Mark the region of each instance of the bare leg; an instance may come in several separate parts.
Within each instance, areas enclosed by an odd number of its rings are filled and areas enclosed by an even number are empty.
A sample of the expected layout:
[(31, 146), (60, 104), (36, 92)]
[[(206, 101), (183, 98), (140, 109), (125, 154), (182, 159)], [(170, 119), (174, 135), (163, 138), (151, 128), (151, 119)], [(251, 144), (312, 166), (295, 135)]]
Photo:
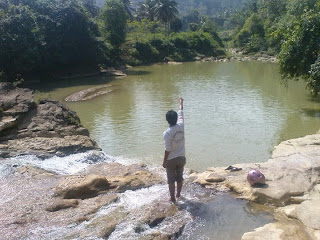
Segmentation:
[(177, 182), (177, 192), (176, 197), (179, 198), (180, 196), (180, 195), (182, 188), (183, 182)]
[(176, 200), (175, 195), (175, 183), (171, 183), (173, 184), (169, 184), (169, 190), (172, 203), (173, 202), (177, 201)]

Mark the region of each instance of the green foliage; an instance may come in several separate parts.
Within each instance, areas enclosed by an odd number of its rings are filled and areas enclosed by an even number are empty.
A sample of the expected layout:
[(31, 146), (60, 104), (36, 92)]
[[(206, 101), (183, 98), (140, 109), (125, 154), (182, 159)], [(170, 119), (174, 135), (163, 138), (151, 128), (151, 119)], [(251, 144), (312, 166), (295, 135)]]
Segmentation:
[(215, 56), (224, 54), (224, 52), (221, 48), (218, 42), (213, 38), (211, 34), (203, 32), (183, 32), (181, 33), (176, 33), (166, 36), (162, 34), (157, 35), (153, 35), (152, 38), (137, 41), (134, 45), (134, 50), (130, 52), (134, 58), (130, 60), (135, 63), (144, 63), (157, 62), (166, 60), (181, 61), (186, 61), (193, 60), (197, 54), (202, 54), (206, 56)]
[(262, 21), (258, 14), (254, 13), (247, 19), (243, 27), (239, 33), (237, 34), (233, 40), (236, 47), (240, 47), (245, 49), (248, 53), (249, 52), (257, 51), (263, 48), (264, 38), (265, 35), (263, 22)]
[(127, 18), (127, 14), (124, 8), (124, 6), (120, 0), (108, 0), (102, 10), (101, 17), (101, 19), (103, 23), (103, 32), (105, 33), (105, 37), (107, 41), (111, 43), (111, 45), (117, 48), (121, 46), (125, 41), (126, 36)]
[(74, 1), (56, 0), (31, 0), (27, 1), (9, 1), (8, 7), (1, 10), (0, 27), (0, 71), (4, 71), (9, 79), (15, 77), (17, 73), (21, 74), (39, 72), (49, 72), (68, 67), (87, 65), (93, 65), (99, 63), (103, 57), (104, 45), (96, 39), (100, 36), (97, 27), (89, 18), (83, 7)]
[(261, 2), (260, 13), (263, 18), (263, 19), (267, 19), (271, 21), (272, 22), (277, 18), (282, 15), (286, 12), (286, 8), (287, 0), (261, 0)]
[(136, 19), (141, 20), (146, 19), (152, 21), (155, 19), (155, 9), (154, 7), (156, 2), (152, 0), (146, 0), (144, 3), (142, 2), (139, 3), (137, 8), (136, 11)]
[(66, 121), (67, 125), (71, 125), (80, 126), (80, 124), (81, 124), (79, 119), (75, 118), (73, 115), (69, 114), (65, 117), (65, 123)]
[(135, 41), (142, 40), (147, 38), (151, 38), (154, 34), (160, 34), (164, 32), (165, 32), (165, 30), (163, 26), (160, 22), (151, 21), (147, 19), (144, 19), (140, 21), (132, 21), (128, 23), (127, 31), (128, 29), (127, 37), (127, 41)]
[(315, 63), (311, 65), (311, 69), (309, 73), (309, 76), (307, 80), (307, 86), (310, 90), (313, 97), (317, 96), (320, 91), (320, 56), (318, 56), (318, 58)]
[(203, 20), (202, 26), (201, 27), (201, 31), (209, 33), (213, 38), (219, 45), (220, 47), (224, 47), (224, 45), (221, 40), (217, 33), (217, 27), (215, 23), (208, 17), (204, 17)]
[(304, 13), (299, 21), (297, 21), (293, 29), (293, 33), (286, 41), (282, 47), (279, 57), (279, 62), (281, 71), (284, 77), (293, 78), (301, 77), (307, 80), (309, 89), (315, 97), (319, 91), (318, 83), (319, 85), (319, 74), (318, 70), (320, 50), (320, 19), (319, 6), (314, 10), (309, 10)]
[(178, 6), (177, 2), (173, 0), (155, 0), (154, 13), (157, 19), (165, 24), (166, 24), (167, 27), (169, 27), (169, 23), (177, 17), (178, 13), (179, 13), (177, 8)]

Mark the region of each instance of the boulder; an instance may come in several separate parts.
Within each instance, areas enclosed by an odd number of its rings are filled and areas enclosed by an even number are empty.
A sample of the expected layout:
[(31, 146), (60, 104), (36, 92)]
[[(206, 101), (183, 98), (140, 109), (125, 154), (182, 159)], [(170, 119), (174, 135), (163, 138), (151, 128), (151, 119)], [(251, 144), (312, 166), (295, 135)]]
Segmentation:
[(71, 208), (71, 207), (74, 208), (79, 204), (79, 201), (75, 199), (58, 199), (47, 207), (46, 210), (49, 212), (54, 212), (58, 211), (62, 209)]
[(291, 221), (287, 223), (281, 222), (271, 223), (264, 226), (256, 229), (252, 232), (245, 233), (242, 237), (241, 240), (266, 240), (264, 239), (273, 240), (310, 240), (310, 237), (299, 224), (294, 222), (295, 221)]
[(16, 88), (12, 83), (0, 82), (0, 106), (2, 110), (2, 115), (5, 116), (20, 117), (25, 113), (26, 113), (36, 106), (36, 104), (35, 104), (32, 92), (31, 90), (23, 88)]
[(93, 175), (88, 175), (86, 176), (68, 176), (63, 178), (55, 189), (55, 195), (61, 197), (65, 199), (84, 199), (93, 197), (104, 191), (108, 190), (112, 187), (109, 182), (105, 176)]
[(72, 94), (65, 98), (65, 101), (69, 102), (82, 101), (88, 100), (96, 97), (102, 95), (112, 92), (112, 90), (107, 90), (113, 85), (102, 85), (104, 86), (99, 86), (83, 90)]
[(56, 155), (63, 156), (69, 154), (81, 152), (95, 149), (99, 149), (95, 141), (90, 138), (88, 130), (81, 125), (80, 120), (76, 113), (57, 101), (47, 100), (40, 101), (38, 105), (35, 104), (31, 90), (27, 89), (17, 88), (9, 83), (0, 83), (0, 107), (3, 116), (0, 119), (0, 153), (1, 157), (8, 157), (23, 154), (35, 154), (44, 158)]
[(96, 174), (106, 176), (109, 182), (112, 187), (113, 191), (122, 192), (129, 190), (135, 190), (143, 188), (149, 187), (156, 184), (165, 183), (165, 181), (162, 176), (158, 175), (155, 173), (150, 171), (143, 165), (135, 164), (127, 166), (117, 163), (101, 163), (103, 164), (98, 164), (90, 166), (86, 169), (85, 174)]
[(307, 227), (316, 230), (320, 230), (320, 199), (316, 199), (318, 200), (308, 200), (303, 202), (297, 206), (296, 207), (296, 215), (299, 220)]

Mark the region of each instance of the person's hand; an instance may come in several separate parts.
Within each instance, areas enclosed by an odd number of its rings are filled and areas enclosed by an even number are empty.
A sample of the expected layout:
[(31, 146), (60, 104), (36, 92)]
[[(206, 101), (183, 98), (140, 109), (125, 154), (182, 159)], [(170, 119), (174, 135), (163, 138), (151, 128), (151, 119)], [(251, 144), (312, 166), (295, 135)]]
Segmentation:
[(179, 109), (182, 110), (183, 110), (183, 97), (182, 99), (181, 95), (179, 95), (179, 101), (180, 105), (179, 103)]
[(167, 164), (166, 163), (166, 162), (167, 161), (163, 162), (163, 165), (162, 165), (165, 169)]
[(182, 99), (181, 95), (179, 95), (179, 103), (182, 104), (183, 104), (183, 97)]

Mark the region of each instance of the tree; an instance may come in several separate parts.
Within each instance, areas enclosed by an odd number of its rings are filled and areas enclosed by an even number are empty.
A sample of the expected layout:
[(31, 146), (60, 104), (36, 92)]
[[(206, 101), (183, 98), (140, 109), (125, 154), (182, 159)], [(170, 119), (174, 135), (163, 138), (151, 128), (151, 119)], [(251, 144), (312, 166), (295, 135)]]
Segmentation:
[(296, 23), (293, 29), (293, 33), (285, 42), (279, 55), (280, 70), (284, 78), (297, 78), (301, 77), (307, 81), (307, 85), (313, 96), (317, 96), (320, 90), (320, 76), (319, 69), (320, 47), (320, 3), (314, 9), (306, 11)]
[(177, 16), (179, 12), (177, 8), (178, 6), (177, 2), (173, 0), (156, 0), (155, 9), (155, 15), (157, 18), (159, 20), (165, 24), (168, 30), (170, 27), (170, 22)]
[(90, 20), (83, 8), (76, 1), (54, 0), (11, 0), (8, 8), (0, 11), (0, 71), (5, 72), (7, 76), (14, 76), (18, 74), (49, 72), (82, 66), (95, 66), (102, 61), (105, 45), (96, 39), (100, 36), (97, 25)]
[(94, 0), (80, 0), (80, 2), (85, 9), (90, 13), (91, 17), (97, 17), (99, 13), (99, 9), (96, 5), (96, 1)]
[(38, 65), (40, 60), (38, 55), (41, 51), (39, 49), (41, 45), (38, 37), (36, 32), (32, 31), (36, 28), (35, 20), (30, 9), (26, 6), (11, 6), (5, 17), (1, 19), (0, 26), (0, 72), (2, 71), (9, 75), (21, 74), (29, 69), (34, 69)]
[(133, 17), (131, 11), (135, 10), (131, 7), (132, 4), (130, 0), (122, 0), (123, 6), (124, 6), (124, 10), (125, 10), (129, 18), (132, 19)]
[(263, 22), (262, 21), (258, 14), (254, 13), (247, 19), (243, 27), (233, 40), (235, 46), (238, 47), (244, 48), (247, 52), (253, 52), (258, 50), (265, 46), (263, 46), (263, 45), (265, 33), (264, 28)]
[(155, 16), (154, 11), (155, 2), (152, 0), (146, 0), (146, 2), (140, 2), (136, 11), (136, 15), (138, 19), (147, 19), (151, 21), (154, 21)]
[(289, 1), (285, 0), (261, 0), (261, 6), (262, 4), (260, 11), (262, 15), (264, 18), (269, 20), (272, 22), (278, 17), (284, 14), (286, 10), (286, 3)]
[(101, 17), (103, 24), (103, 29), (105, 36), (106, 40), (110, 42), (113, 47), (119, 48), (121, 44), (125, 42), (126, 35), (127, 19), (127, 14), (122, 3), (118, 0), (108, 0), (105, 5), (102, 11)]

